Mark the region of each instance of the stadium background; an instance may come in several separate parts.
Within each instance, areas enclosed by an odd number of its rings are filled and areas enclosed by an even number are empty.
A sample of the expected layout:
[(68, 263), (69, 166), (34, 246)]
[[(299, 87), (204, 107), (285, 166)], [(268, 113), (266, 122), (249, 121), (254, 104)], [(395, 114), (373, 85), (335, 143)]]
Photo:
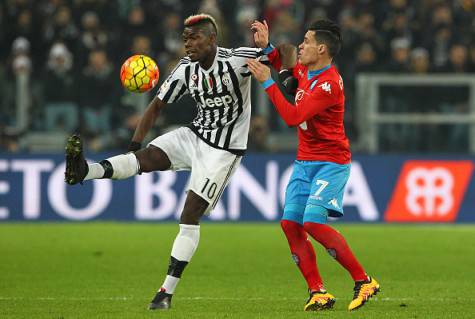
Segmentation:
[[(144, 94), (131, 94), (120, 87), (119, 74), (121, 63), (131, 54), (144, 53), (158, 61), (162, 82), (183, 53), (181, 38), (183, 18), (197, 12), (208, 12), (218, 19), (221, 47), (254, 46), (248, 24), (255, 19), (266, 19), (270, 26), (272, 43), (300, 43), (307, 23), (321, 16), (340, 22), (345, 43), (336, 63), (345, 81), (346, 107), (345, 125), (354, 155), (352, 173), (345, 196), (345, 218), (335, 226), (346, 234), (365, 264), (382, 280), (384, 295), (362, 311), (364, 317), (470, 317), (473, 312), (474, 281), (468, 274), (473, 273), (475, 228), (458, 223), (475, 223), (475, 181), (473, 169), (475, 157), (475, 5), (473, 0), (312, 1), (270, 0), (203, 1), (165, 0), (1, 0), (0, 11), (0, 318), (147, 317), (143, 307), (162, 275), (177, 228), (174, 223), (183, 201), (187, 174), (155, 173), (117, 182), (103, 180), (68, 188), (63, 182), (63, 146), (68, 135), (77, 131), (84, 137), (89, 160), (97, 160), (126, 150), (139, 116), (157, 90)], [(305, 289), (288, 256), (288, 248), (276, 222), (281, 214), (283, 192), (296, 147), (296, 133), (279, 119), (261, 88), (253, 82), (252, 99), (253, 109), (248, 154), (213, 215), (205, 223), (202, 245), (179, 292), (183, 298), (170, 317), (267, 318), (298, 317)], [(192, 100), (185, 98), (161, 115), (148, 139), (190, 121), (196, 113)], [(352, 289), (345, 275), (319, 250), (323, 271), (343, 299), (333, 316), (345, 317), (344, 306)], [(264, 296), (269, 295), (279, 306), (268, 307)], [(117, 283), (117, 277), (124, 278), (129, 290)], [(215, 265), (213, 251), (220, 255), (221, 264)], [(229, 271), (239, 262), (240, 272)], [(265, 270), (266, 280), (255, 269)], [(144, 275), (156, 272), (153, 280)]]

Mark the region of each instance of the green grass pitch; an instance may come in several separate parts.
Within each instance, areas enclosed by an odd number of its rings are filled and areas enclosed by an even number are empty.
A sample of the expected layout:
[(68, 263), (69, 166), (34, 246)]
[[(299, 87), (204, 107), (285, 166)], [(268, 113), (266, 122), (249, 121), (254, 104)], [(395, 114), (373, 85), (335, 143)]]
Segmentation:
[(366, 270), (381, 282), (382, 292), (362, 308), (354, 312), (348, 312), (347, 307), (352, 295), (353, 282), (349, 276), (320, 246), (316, 250), (321, 274), (329, 291), (338, 298), (333, 310), (316, 313), (305, 313), (302, 309), (307, 296), (305, 283), (291, 259), (287, 244), (278, 224), (202, 224), (201, 241), (197, 252), (184, 274), (173, 299), (173, 309), (166, 312), (152, 312), (145, 309), (165, 276), (171, 246), (178, 229), (177, 224), (103, 223), (9, 224), (0, 224), (0, 318), (49, 318), (53, 319), (86, 318), (300, 318), (475, 318), (475, 225), (334, 225), (344, 234)]

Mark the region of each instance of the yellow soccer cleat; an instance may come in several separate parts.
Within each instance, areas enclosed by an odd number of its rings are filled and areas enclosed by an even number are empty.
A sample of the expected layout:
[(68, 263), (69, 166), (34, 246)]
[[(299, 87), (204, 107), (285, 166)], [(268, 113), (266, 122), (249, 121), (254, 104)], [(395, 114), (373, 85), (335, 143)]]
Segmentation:
[(376, 295), (380, 290), (380, 286), (378, 282), (374, 279), (369, 276), (367, 281), (359, 282), (355, 283), (353, 300), (349, 304), (348, 310), (352, 311), (364, 305), (365, 302), (369, 300), (372, 296)]
[(328, 293), (324, 290), (320, 291), (310, 292), (310, 296), (306, 303), (304, 307), (304, 311), (316, 311), (321, 310), (328, 309), (332, 308), (336, 300), (334, 296)]

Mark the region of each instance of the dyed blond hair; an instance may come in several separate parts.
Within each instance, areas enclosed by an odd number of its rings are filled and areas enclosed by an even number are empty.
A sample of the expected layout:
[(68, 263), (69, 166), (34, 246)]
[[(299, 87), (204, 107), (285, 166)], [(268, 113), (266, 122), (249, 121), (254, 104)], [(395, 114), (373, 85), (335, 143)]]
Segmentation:
[(217, 35), (218, 29), (217, 24), (215, 20), (212, 16), (208, 14), (200, 13), (201, 14), (192, 15), (186, 18), (184, 22), (185, 27), (188, 27), (196, 25), (203, 23), (211, 23)]

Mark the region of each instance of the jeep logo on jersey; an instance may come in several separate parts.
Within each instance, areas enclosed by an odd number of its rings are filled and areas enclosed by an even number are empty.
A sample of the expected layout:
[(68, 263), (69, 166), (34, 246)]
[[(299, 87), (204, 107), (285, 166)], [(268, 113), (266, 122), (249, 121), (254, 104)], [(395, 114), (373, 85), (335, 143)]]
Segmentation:
[(400, 222), (417, 221), (425, 222), (429, 221), (446, 222), (455, 220), (472, 172), (473, 164), (469, 161), (407, 161), (403, 168), (394, 192), (385, 215), (386, 221), (396, 221)]
[(204, 95), (199, 97), (200, 101), (197, 101), (200, 106), (204, 108), (217, 108), (225, 106), (228, 107), (232, 106), (234, 103), (234, 101), (232, 97), (229, 93), (219, 93), (212, 95), (207, 94), (205, 93)]

